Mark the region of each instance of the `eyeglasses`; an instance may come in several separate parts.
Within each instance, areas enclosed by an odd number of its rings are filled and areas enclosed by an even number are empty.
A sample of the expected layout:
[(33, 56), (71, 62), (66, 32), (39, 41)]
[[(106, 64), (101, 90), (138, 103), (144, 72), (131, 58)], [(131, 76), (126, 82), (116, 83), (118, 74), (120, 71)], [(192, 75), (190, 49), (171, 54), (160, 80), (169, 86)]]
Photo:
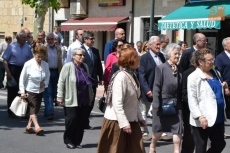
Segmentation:
[(87, 38), (90, 39), (92, 41), (96, 39), (92, 37), (89, 37), (91, 38)]
[(197, 40), (202, 42), (205, 43), (208, 41), (205, 39), (201, 40)]
[(169, 42), (162, 41), (164, 42), (161, 43), (165, 43), (168, 44)]
[(208, 60), (205, 59), (206, 62), (210, 62), (208, 63), (214, 62), (214, 61), (213, 57), (212, 59), (208, 59)]
[(47, 37), (47, 40), (54, 40), (54, 38), (53, 38), (48, 39)]
[(125, 33), (120, 33), (120, 35), (125, 35)]
[(83, 54), (74, 54), (79, 56), (81, 57), (86, 55)]

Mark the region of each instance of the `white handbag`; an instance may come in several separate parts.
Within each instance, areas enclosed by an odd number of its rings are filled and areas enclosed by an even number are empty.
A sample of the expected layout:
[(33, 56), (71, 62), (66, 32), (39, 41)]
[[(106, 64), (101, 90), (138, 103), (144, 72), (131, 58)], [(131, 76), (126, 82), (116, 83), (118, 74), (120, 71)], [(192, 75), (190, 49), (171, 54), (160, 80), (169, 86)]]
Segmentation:
[(12, 103), (10, 107), (10, 110), (17, 116), (24, 117), (26, 114), (28, 103), (23, 99), (22, 99), (18, 96), (16, 96)]

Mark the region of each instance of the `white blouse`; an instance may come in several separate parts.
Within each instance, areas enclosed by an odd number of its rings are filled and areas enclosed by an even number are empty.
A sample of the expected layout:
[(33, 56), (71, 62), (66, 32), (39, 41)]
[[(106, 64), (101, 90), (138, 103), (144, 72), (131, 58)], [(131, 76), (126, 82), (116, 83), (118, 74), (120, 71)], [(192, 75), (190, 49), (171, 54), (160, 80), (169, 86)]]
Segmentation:
[[(25, 91), (28, 91), (34, 93), (39, 93), (44, 92), (45, 88), (47, 88), (49, 83), (50, 76), (49, 65), (45, 61), (41, 61), (41, 64), (39, 68), (34, 58), (25, 63), (22, 71), (20, 75), (19, 83), (19, 87), (20, 93), (25, 93)], [(40, 83), (43, 82), (45, 83), (45, 87), (44, 88), (40, 88)]]

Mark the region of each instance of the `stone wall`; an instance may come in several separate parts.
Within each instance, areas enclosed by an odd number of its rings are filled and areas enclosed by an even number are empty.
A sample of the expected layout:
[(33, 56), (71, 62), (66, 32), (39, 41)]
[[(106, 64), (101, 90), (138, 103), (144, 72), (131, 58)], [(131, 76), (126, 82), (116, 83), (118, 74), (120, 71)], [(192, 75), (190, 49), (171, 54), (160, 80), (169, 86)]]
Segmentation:
[[(31, 8), (27, 5), (23, 5), (21, 4), (21, 0), (0, 0), (0, 32), (3, 36), (3, 34), (6, 36), (10, 36), (14, 37), (13, 33), (16, 32), (17, 32), (24, 28), (28, 28), (32, 33), (33, 29), (34, 13), (34, 9)], [(48, 31), (49, 27), (49, 23), (48, 12), (47, 12), (44, 26), (44, 30), (47, 31)], [(22, 19), (25, 21), (22, 27), (19, 21)]]

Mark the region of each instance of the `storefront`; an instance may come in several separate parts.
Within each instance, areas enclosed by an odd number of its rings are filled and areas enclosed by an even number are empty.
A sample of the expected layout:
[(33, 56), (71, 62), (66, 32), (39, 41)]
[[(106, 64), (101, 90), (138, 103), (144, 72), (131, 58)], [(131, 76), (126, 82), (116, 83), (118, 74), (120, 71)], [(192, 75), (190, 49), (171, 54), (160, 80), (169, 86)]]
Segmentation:
[(227, 30), (229, 30), (230, 5), (230, 1), (208, 1), (189, 3), (183, 6), (171, 13), (165, 16), (165, 17), (158, 21), (158, 30), (172, 30), (175, 36), (178, 30), (185, 30), (185, 42), (186, 40), (191, 47), (192, 43), (192, 39), (193, 34), (197, 32), (201, 32), (205, 34), (207, 38), (208, 42), (208, 46), (212, 51), (213, 55), (217, 54), (222, 50), (221, 45), (222, 39), (230, 35), (230, 34), (227, 34)]

